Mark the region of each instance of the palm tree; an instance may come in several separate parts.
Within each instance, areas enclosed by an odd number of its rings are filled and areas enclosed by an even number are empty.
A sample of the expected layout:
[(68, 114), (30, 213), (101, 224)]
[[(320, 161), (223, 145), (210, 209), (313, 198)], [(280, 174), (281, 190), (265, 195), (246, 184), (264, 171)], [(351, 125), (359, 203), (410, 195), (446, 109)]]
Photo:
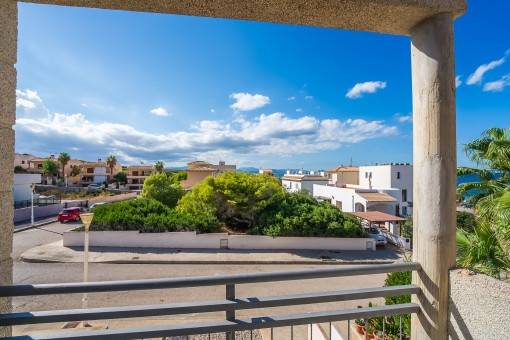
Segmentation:
[(502, 279), (502, 274), (508, 278), (510, 271), (510, 263), (509, 259), (505, 254), (497, 235), (493, 229), (487, 223), (480, 223), (473, 234), (458, 228), (456, 237), (457, 253), (457, 266), (470, 268), (486, 274), (498, 279)]
[(157, 172), (160, 173), (163, 171), (164, 167), (164, 163), (160, 161), (158, 161), (156, 162), (154, 167)]
[(62, 167), (62, 178), (65, 178), (65, 164), (66, 166), (71, 158), (69, 154), (65, 152), (63, 152), (59, 154), (58, 161)]
[(117, 164), (117, 160), (115, 156), (113, 155), (109, 156), (106, 159), (107, 166), (110, 168), (111, 180), (113, 180), (113, 170), (116, 164)]
[(510, 128), (491, 128), (482, 133), (481, 138), (475, 140), (465, 145), (464, 150), (469, 160), (477, 164), (481, 168), (459, 167), (457, 173), (459, 176), (471, 174), (481, 180), (477, 182), (470, 182), (459, 185), (457, 192), (464, 197), (469, 197), (471, 203), (475, 204), (482, 198), (496, 194), (508, 188), (510, 184)]
[(59, 163), (54, 161), (50, 159), (47, 159), (43, 162), (42, 167), (43, 171), (42, 171), (45, 176), (53, 176), (56, 174), (58, 174), (59, 168)]

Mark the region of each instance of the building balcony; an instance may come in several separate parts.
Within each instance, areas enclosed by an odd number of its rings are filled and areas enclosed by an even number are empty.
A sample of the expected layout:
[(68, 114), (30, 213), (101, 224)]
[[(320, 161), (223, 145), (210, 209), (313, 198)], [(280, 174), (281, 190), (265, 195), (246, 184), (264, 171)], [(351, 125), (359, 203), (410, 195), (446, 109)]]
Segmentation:
[(145, 179), (149, 177), (151, 175), (127, 175), (127, 179)]

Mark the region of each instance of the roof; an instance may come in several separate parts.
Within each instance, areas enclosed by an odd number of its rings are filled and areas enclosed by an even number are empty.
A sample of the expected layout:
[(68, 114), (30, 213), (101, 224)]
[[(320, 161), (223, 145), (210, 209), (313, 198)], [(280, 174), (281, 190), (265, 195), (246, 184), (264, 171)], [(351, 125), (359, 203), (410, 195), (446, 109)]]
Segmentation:
[(192, 171), (210, 172), (214, 172), (217, 170), (212, 168), (204, 166), (199, 166), (192, 168), (184, 170), (187, 172)]
[(339, 166), (325, 171), (326, 172), (357, 172), (359, 171), (359, 167), (354, 167), (350, 166), (350, 167)]
[(371, 222), (385, 222), (404, 221), (408, 221), (406, 220), (408, 219), (397, 216), (377, 211), (371, 211), (367, 212), (347, 212), (347, 214), (350, 214), (368, 221)]
[(370, 202), (397, 202), (398, 200), (393, 197), (389, 196), (388, 194), (382, 193), (361, 193), (357, 192), (357, 194), (366, 200)]
[(154, 169), (154, 166), (152, 165), (131, 165), (126, 168), (128, 169)]
[(282, 180), (301, 181), (328, 181), (330, 180), (326, 177), (322, 176), (299, 175), (286, 175), (281, 178)]
[(192, 162), (186, 164), (188, 165), (195, 165), (204, 164), (211, 165), (213, 164), (203, 161), (196, 161)]

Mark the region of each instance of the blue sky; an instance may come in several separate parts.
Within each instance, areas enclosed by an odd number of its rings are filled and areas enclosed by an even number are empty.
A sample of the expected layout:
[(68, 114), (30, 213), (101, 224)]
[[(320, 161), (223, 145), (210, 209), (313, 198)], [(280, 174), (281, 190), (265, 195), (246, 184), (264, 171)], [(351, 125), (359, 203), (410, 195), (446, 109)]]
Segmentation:
[[(218, 19), (39, 5), (19, 3), (19, 16), (16, 151), (46, 156), (52, 153), (68, 152), (74, 158), (92, 160), (114, 154), (124, 165), (161, 160), (168, 166), (180, 166), (197, 159), (217, 163), (220, 159), (241, 166), (283, 168), (328, 169), (352, 161), (354, 165), (391, 162), (412, 162), (412, 107), (410, 49), (410, 37), (319, 28)], [(510, 1), (501, 0), (484, 7), (482, 1), (468, 1), (469, 12), (455, 22), (457, 91), (457, 113), (458, 165), (469, 165), (461, 150), (462, 145), (478, 137), (483, 130), (493, 126), (506, 127), (510, 125), (510, 24)]]

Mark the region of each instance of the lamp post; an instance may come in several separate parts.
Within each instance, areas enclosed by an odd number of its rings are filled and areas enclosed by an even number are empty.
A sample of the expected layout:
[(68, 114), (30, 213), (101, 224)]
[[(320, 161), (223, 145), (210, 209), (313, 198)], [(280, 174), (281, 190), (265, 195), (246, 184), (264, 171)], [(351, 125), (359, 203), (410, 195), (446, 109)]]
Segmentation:
[[(85, 214), (81, 214), (80, 217), (84, 225), (85, 229), (84, 252), (84, 272), (83, 281), (88, 283), (88, 272), (89, 238), (89, 228), (91, 223), (93, 219), (94, 213), (87, 213)], [(82, 301), (83, 303), (82, 307), (85, 309), (88, 308), (88, 294), (84, 292)], [(88, 326), (88, 322), (83, 320), (83, 326)]]
[(31, 184), (30, 186), (31, 190), (31, 225), (33, 228), (34, 224), (34, 192), (35, 184)]

